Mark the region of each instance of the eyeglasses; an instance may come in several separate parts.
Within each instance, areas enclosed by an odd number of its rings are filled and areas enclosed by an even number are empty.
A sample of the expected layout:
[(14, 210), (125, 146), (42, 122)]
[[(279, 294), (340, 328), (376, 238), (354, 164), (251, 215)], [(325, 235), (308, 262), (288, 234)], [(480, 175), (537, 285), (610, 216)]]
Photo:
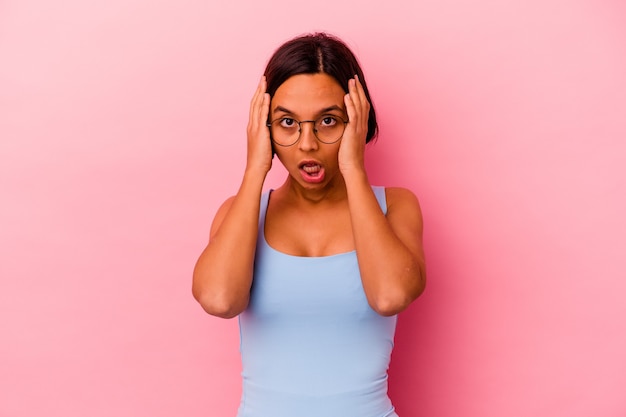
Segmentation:
[(284, 117), (274, 120), (266, 124), (270, 128), (271, 138), (274, 143), (280, 146), (286, 147), (294, 145), (299, 140), (301, 132), (301, 125), (304, 123), (313, 123), (313, 132), (316, 138), (321, 142), (325, 144), (333, 144), (340, 140), (345, 130), (345, 126), (349, 121), (336, 116), (329, 115), (325, 115), (315, 120), (311, 120), (299, 121), (293, 118)]

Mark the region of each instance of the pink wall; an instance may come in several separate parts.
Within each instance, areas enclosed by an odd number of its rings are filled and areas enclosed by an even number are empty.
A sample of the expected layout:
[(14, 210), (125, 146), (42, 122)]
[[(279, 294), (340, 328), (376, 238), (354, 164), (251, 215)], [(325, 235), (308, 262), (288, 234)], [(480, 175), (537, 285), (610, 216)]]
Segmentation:
[[(221, 201), (236, 190), (242, 173), (248, 102), (267, 58), (281, 42), (304, 31), (329, 30), (343, 37), (361, 58), (380, 117), (381, 137), (367, 153), (373, 183), (411, 187), (420, 197), (425, 215), (429, 281), (426, 294), (401, 316), (391, 371), (391, 394), (402, 417), (617, 417), (626, 414), (626, 310), (622, 301), (626, 286), (623, 258), (626, 230), (626, 8), (618, 1), (513, 0), (508, 2), (447, 0), (364, 2), (240, 2), (124, 0), (106, 2), (3, 0), (0, 13), (0, 417), (234, 416), (240, 391), (237, 323), (206, 316), (190, 295), (191, 269), (207, 238), (210, 220)], [(282, 180), (279, 168), (268, 180), (268, 187)]]

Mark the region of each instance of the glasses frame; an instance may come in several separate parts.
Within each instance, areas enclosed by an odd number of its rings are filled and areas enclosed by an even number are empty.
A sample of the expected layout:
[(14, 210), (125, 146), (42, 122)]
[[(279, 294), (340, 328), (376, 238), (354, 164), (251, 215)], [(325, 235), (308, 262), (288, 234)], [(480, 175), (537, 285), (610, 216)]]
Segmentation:
[[(270, 137), (273, 143), (279, 146), (284, 147), (289, 147), (295, 145), (299, 141), (301, 137), (302, 127), (302, 123), (313, 123), (313, 132), (315, 137), (320, 143), (327, 144), (333, 144), (338, 142), (342, 138), (345, 131), (346, 126), (349, 122), (349, 120), (345, 120), (339, 116), (333, 115), (324, 115), (315, 120), (306, 120), (300, 121), (292, 117), (280, 117), (269, 122), (265, 125), (270, 129)], [(272, 132), (272, 127), (273, 123), (284, 119), (290, 119), (298, 124), (298, 135), (296, 139), (293, 143), (287, 145), (276, 142), (273, 137)], [(343, 122), (344, 125), (342, 134), (335, 140), (331, 142), (327, 142), (320, 139), (317, 135), (318, 131), (315, 127), (315, 123), (327, 117), (331, 117), (335, 118), (339, 122)]]

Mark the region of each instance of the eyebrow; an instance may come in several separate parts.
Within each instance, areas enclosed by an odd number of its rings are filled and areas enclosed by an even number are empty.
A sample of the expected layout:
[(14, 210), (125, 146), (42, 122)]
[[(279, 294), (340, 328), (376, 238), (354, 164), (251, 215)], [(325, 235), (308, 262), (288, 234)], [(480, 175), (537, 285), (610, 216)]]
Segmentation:
[[(339, 105), (334, 105), (322, 109), (317, 113), (320, 114), (327, 113), (334, 110), (339, 111), (343, 113), (345, 113), (344, 109), (338, 106)], [(277, 106), (274, 110), (273, 113), (283, 112), (284, 113), (291, 114), (295, 114), (291, 111), (281, 106)]]

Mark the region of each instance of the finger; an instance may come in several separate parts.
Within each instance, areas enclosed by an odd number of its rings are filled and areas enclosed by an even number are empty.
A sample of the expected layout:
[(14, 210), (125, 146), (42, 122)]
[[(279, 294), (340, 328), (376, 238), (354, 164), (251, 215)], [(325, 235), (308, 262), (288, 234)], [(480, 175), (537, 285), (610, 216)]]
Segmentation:
[(257, 108), (258, 114), (257, 112), (258, 117), (257, 122), (259, 126), (265, 126), (267, 122), (267, 113), (266, 105), (268, 106), (269, 104), (266, 97), (270, 95), (266, 93), (267, 85), (265, 76), (263, 76), (260, 82), (259, 89), (259, 93), (257, 98), (258, 102)]
[(355, 106), (352, 95), (350, 93), (346, 93), (344, 97), (344, 101), (346, 108), (347, 113), (349, 122), (349, 127), (357, 122), (358, 118), (356, 112)]
[[(353, 79), (352, 88), (350, 92), (353, 99), (356, 108), (360, 115), (365, 116), (368, 112), (368, 103), (367, 98), (365, 95), (364, 89), (359, 81), (357, 76)], [(363, 119), (363, 117), (360, 118)]]
[(362, 92), (362, 87), (357, 75), (355, 75), (350, 84), (351, 89), (350, 92), (353, 96), (355, 103), (358, 107), (362, 107), (363, 95), (361, 94)]
[(268, 119), (270, 105), (270, 101), (271, 101), (269, 93), (264, 92), (262, 98), (262, 102), (260, 114), (260, 123), (262, 123), (265, 128), (268, 129), (268, 127), (266, 126)]
[(351, 98), (355, 108), (358, 109), (361, 107), (361, 98), (359, 94), (359, 89), (358, 89), (356, 77), (355, 78), (351, 78), (348, 82), (348, 94), (350, 94), (350, 98)]
[(346, 127), (346, 137), (355, 138), (358, 142), (360, 137), (364, 136), (365, 131), (363, 127), (362, 116), (359, 111), (352, 98), (347, 94), (345, 98), (346, 107), (348, 115), (349, 122)]
[(355, 83), (356, 89), (358, 93), (360, 105), (363, 110), (364, 114), (369, 114), (370, 104), (365, 93), (364, 87), (359, 78), (358, 75), (355, 75)]
[(352, 125), (353, 129), (358, 130), (363, 128), (362, 124), (366, 123), (367, 117), (367, 112), (363, 103), (361, 94), (360, 94), (358, 85), (356, 77), (349, 81), (349, 95), (352, 106), (351, 113), (352, 111), (352, 116), (349, 115)]
[(249, 120), (251, 125), (256, 125), (258, 122), (259, 108), (261, 103), (263, 99), (263, 95), (265, 92), (265, 77), (263, 76), (260, 81), (251, 100), (250, 107)]
[(359, 121), (362, 129), (367, 129), (367, 125), (369, 117), (370, 104), (365, 93), (365, 91), (357, 75), (355, 75), (354, 80), (354, 92), (350, 92), (355, 102), (355, 106), (357, 110)]
[(257, 87), (251, 99), (250, 103), (250, 107), (251, 109), (256, 107), (256, 106), (260, 92), (262, 88), (262, 83), (263, 79), (261, 77), (261, 79), (257, 85)]
[(258, 85), (256, 90), (254, 94), (251, 99), (250, 103), (249, 112), (249, 126), (251, 126), (252, 125), (255, 118), (256, 108), (257, 107), (256, 103), (258, 99), (259, 90), (259, 86)]

